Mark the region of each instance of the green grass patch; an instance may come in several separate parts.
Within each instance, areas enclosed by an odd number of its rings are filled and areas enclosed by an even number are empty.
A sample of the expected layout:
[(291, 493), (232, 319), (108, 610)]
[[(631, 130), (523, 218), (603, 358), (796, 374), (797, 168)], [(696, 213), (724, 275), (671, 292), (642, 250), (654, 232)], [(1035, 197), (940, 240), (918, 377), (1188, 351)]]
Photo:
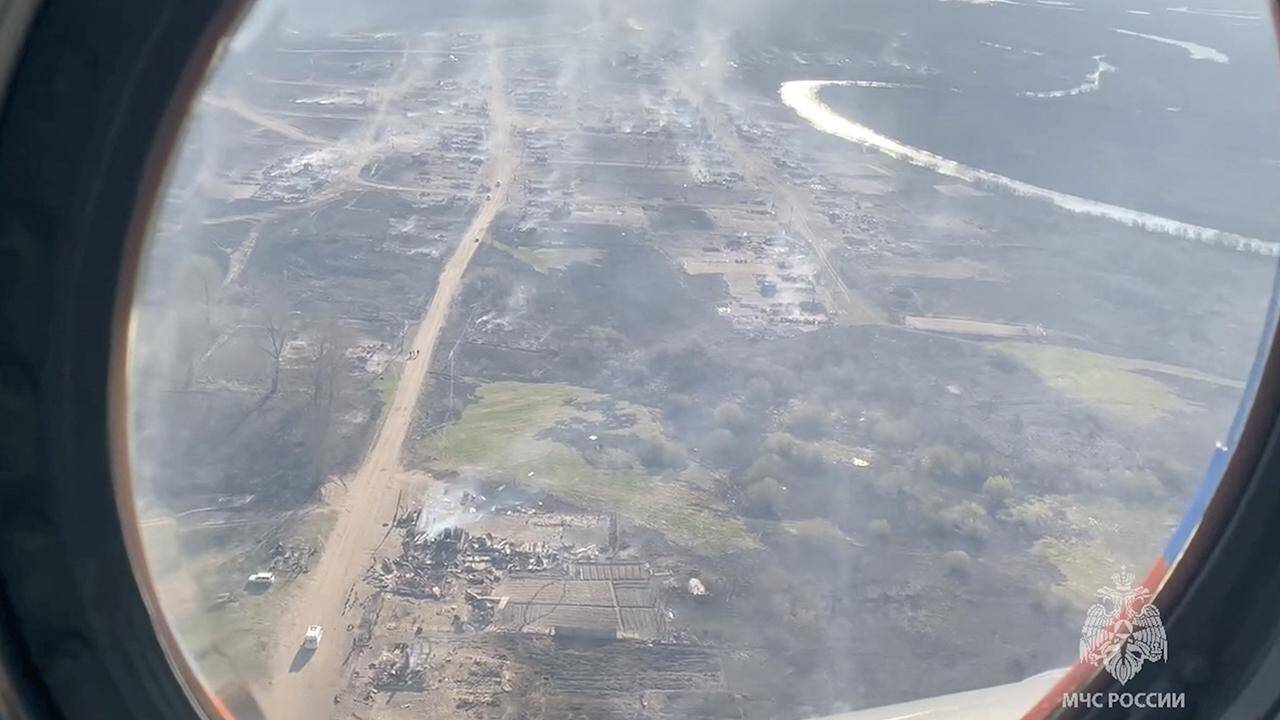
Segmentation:
[[(479, 387), (475, 399), (455, 424), (442, 428), (427, 439), (428, 451), (439, 465), (457, 469), (476, 468), (511, 476), (524, 485), (549, 493), (586, 510), (618, 513), (662, 534), (675, 544), (703, 554), (714, 555), (755, 548), (758, 544), (741, 520), (726, 511), (712, 492), (705, 474), (689, 468), (676, 477), (657, 477), (639, 469), (609, 469), (592, 466), (574, 447), (538, 436), (545, 430), (564, 423), (614, 423), (608, 434), (631, 434), (646, 438), (661, 437), (661, 428), (656, 410), (610, 399), (593, 391), (568, 385), (497, 382)], [(626, 427), (615, 427), (621, 417)]]
[(383, 408), (389, 407), (394, 397), (399, 380), (399, 373), (389, 367), (374, 381), (374, 386), (378, 392), (381, 403)]
[(1121, 420), (1148, 424), (1172, 413), (1189, 409), (1189, 403), (1177, 394), (1171, 386), (1150, 375), (1163, 374), (1225, 387), (1240, 388), (1240, 383), (1186, 368), (1149, 361), (1131, 359), (1062, 346), (1014, 342), (999, 342), (988, 345), (994, 350), (1019, 362), (1037, 374), (1050, 386), (1073, 399), (1088, 403)]
[(1047, 560), (1063, 574), (1063, 581), (1054, 589), (1075, 604), (1085, 606), (1092, 602), (1098, 589), (1112, 584), (1109, 577), (1125, 565), (1139, 578), (1143, 577), (1169, 537), (1177, 517), (1176, 510), (1159, 503), (1146, 506), (1109, 500), (1081, 504), (1077, 498), (1056, 497), (1045, 499), (1060, 508), (1065, 516), (1067, 527), (1036, 541), (1032, 551)]
[(532, 248), (516, 247), (493, 241), (494, 246), (515, 258), (529, 265), (539, 272), (545, 274), (553, 270), (562, 270), (575, 263), (592, 264), (598, 263), (605, 253), (600, 249), (586, 247), (562, 248)]

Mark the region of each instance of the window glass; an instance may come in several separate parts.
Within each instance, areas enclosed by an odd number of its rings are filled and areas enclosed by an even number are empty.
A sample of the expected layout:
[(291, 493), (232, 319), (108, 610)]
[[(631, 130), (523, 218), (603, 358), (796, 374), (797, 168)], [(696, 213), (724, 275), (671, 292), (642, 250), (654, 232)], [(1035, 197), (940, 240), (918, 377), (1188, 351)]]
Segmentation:
[[(227, 42), (192, 110), (154, 216), (134, 304), (129, 373), (130, 455), (149, 568), (184, 652), (211, 684), (242, 683), (273, 718), (797, 718), (827, 715), (1020, 681), (1076, 662), (1098, 591), (1159, 576), (1187, 507), (1213, 487), (1212, 461), (1241, 402), (1267, 314), (1280, 234), (1273, 198), (1280, 179), (1276, 43), (1265, 2), (1236, 0), (1176, 9), (1148, 0), (938, 0), (346, 2), (259, 2)], [(1053, 673), (1003, 691), (990, 716), (1019, 716), (1049, 687)]]

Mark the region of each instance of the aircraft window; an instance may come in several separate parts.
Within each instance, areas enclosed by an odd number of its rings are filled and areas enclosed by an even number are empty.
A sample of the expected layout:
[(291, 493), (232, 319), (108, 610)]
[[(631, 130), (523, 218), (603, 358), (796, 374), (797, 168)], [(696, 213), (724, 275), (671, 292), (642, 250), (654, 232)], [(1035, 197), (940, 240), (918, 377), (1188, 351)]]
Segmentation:
[(194, 104), (153, 215), (135, 293), (129, 351), (129, 455), (148, 571), (183, 652), (210, 684), (247, 687), (268, 718), (795, 718), (823, 716), (1010, 683), (990, 716), (1021, 716), (1078, 658), (1099, 589), (1156, 581), (1190, 534), (1231, 443), (1268, 315), (1279, 240), (1280, 127), (1275, 120), (1276, 45), (1265, 2), (1244, 0), (1177, 9), (1147, 0), (794, 0), (790, 2), (351, 2), (286, 0), (256, 4), (227, 43)]

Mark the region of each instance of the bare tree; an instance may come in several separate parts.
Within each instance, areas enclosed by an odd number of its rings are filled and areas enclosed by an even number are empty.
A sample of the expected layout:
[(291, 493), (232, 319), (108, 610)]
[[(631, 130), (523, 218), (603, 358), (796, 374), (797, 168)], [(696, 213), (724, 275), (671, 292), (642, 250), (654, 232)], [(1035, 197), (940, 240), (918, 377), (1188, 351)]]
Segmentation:
[(260, 296), (255, 292), (252, 299), (257, 302), (262, 319), (259, 333), (256, 339), (256, 345), (270, 358), (270, 385), (264, 399), (274, 396), (278, 390), (284, 354), (295, 331), (290, 327), (286, 301), (273, 295)]
[(334, 411), (344, 375), (342, 362), (349, 344), (347, 331), (332, 319), (321, 322), (318, 327), (316, 341), (311, 357), (311, 392), (309, 414), (310, 419), (311, 477), (317, 488), (323, 482), (332, 461), (331, 441)]
[[(263, 320), (254, 339), (256, 346), (269, 357), (271, 362), (270, 383), (267, 392), (235, 422), (231, 426), (227, 434), (235, 433), (241, 426), (266, 405), (278, 391), (283, 357), (291, 337), (291, 332), (287, 323), (287, 314), (283, 311), (284, 303), (271, 299), (258, 302)], [(253, 294), (250, 301), (257, 301), (257, 295)]]

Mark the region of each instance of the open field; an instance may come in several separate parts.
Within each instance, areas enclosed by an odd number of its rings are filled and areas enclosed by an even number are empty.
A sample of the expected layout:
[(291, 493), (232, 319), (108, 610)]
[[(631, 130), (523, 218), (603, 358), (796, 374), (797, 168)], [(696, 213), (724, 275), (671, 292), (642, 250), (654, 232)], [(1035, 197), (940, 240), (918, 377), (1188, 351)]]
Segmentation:
[(495, 247), (528, 264), (540, 272), (545, 273), (555, 270), (562, 270), (575, 263), (594, 263), (602, 256), (602, 251), (591, 248), (566, 248), (562, 249), (548, 248), (527, 249), (516, 247), (512, 247), (502, 243), (495, 243)]
[[(1095, 601), (1097, 589), (1111, 585), (1110, 575), (1123, 565), (1140, 578), (1156, 560), (1158, 549), (1173, 530), (1172, 509), (1160, 507), (1158, 503), (1135, 510), (1132, 505), (1123, 506), (1111, 501), (1104, 500), (1093, 503), (1064, 502), (1067, 521), (1071, 530), (1060, 536), (1047, 536), (1036, 542), (1033, 552), (1048, 559), (1062, 574), (1062, 581), (1054, 587), (1075, 605), (1084, 605)], [(1131, 556), (1134, 547), (1152, 548), (1151, 557), (1143, 559)]]
[(453, 425), (443, 428), (429, 442), (427, 451), (439, 467), (458, 470), (481, 470), (548, 493), (587, 511), (617, 513), (658, 532), (672, 542), (697, 553), (710, 555), (753, 549), (758, 545), (739, 520), (730, 516), (704, 488), (686, 481), (684, 471), (657, 478), (644, 471), (638, 459), (632, 459), (633, 469), (593, 466), (577, 449), (544, 437), (549, 430), (570, 426), (586, 440), (588, 432), (598, 438), (601, 446), (631, 439), (653, 441), (664, 437), (652, 410), (624, 403), (614, 403), (594, 392), (569, 386), (492, 383), (479, 387), (476, 400)]
[(1123, 420), (1151, 424), (1171, 414), (1188, 410), (1187, 402), (1162, 378), (1180, 378), (1223, 388), (1242, 389), (1244, 383), (1185, 368), (1154, 362), (1106, 355), (1079, 349), (1052, 345), (1005, 342), (991, 345), (993, 349), (1022, 363), (1042, 377), (1049, 386), (1069, 397), (1099, 408)]
[(905, 326), (913, 329), (985, 337), (1037, 337), (1040, 333), (1033, 327), (960, 318), (905, 316), (904, 321)]

